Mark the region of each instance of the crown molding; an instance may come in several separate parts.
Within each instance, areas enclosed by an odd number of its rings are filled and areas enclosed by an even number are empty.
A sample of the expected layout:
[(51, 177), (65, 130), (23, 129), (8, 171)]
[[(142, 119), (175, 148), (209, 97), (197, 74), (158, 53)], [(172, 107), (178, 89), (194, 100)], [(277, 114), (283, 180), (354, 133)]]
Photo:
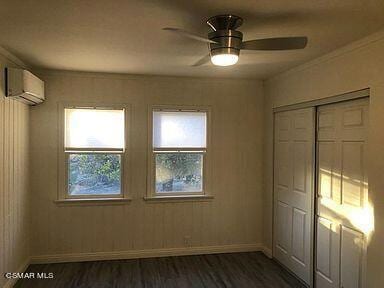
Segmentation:
[(311, 68), (318, 65), (325, 63), (354, 52), (365, 48), (370, 45), (374, 43), (379, 42), (384, 40), (384, 29), (370, 35), (360, 39), (352, 42), (342, 47), (309, 61), (278, 74), (266, 79), (265, 82), (274, 81), (288, 76)]
[(1, 55), (13, 63), (21, 68), (28, 68), (28, 65), (19, 58), (4, 48), (5, 47), (0, 46), (0, 55)]

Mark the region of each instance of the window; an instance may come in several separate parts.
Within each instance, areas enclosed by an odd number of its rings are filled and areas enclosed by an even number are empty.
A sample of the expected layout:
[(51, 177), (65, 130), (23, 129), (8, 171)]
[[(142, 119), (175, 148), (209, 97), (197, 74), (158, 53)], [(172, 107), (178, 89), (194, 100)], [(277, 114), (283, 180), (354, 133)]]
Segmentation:
[(125, 154), (125, 108), (75, 107), (64, 108), (64, 127), (63, 131), (64, 153), (63, 159), (65, 163), (64, 175), (65, 179), (65, 192), (62, 198), (110, 198), (123, 197), (123, 173)]
[(206, 195), (206, 173), (208, 146), (208, 109), (198, 109), (194, 110), (154, 108), (152, 111), (152, 127), (151, 154), (149, 166), (150, 170), (149, 176), (151, 189), (150, 193), (152, 197), (167, 196), (189, 196)]

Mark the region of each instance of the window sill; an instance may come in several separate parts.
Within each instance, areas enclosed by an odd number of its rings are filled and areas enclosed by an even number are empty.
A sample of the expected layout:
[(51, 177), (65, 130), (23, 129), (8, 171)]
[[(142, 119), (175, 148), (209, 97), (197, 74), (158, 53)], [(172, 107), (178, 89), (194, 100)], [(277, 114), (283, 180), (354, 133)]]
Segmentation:
[(53, 202), (59, 206), (91, 206), (110, 205), (123, 205), (127, 204), (133, 200), (130, 198), (83, 198), (81, 199), (64, 199), (56, 200)]
[(152, 196), (144, 197), (144, 200), (148, 202), (158, 203), (171, 202), (187, 202), (196, 201), (200, 202), (209, 201), (215, 198), (211, 195), (181, 195), (179, 196)]

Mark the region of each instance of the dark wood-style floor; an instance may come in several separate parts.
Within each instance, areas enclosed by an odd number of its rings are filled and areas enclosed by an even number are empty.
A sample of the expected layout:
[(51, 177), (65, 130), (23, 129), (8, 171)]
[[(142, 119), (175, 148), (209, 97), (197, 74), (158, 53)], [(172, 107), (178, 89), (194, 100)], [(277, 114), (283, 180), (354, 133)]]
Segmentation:
[(86, 262), (37, 265), (31, 265), (26, 272), (39, 272), (54, 273), (54, 279), (28, 279), (19, 280), (15, 287), (20, 288), (32, 287), (67, 288), (71, 287), (86, 288), (133, 287), (137, 288), (148, 287), (173, 287), (177, 288), (188, 287), (231, 287), (235, 288), (268, 287), (274, 288), (283, 287), (305, 287), (278, 264), (260, 252), (252, 253), (238, 253), (190, 256), (121, 260)]

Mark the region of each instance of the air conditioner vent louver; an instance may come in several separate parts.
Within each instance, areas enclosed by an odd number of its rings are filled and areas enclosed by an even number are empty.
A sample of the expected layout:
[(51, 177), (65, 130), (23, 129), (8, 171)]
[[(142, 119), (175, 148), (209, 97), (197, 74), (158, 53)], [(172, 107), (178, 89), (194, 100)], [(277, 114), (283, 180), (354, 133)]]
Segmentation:
[(41, 103), (45, 100), (44, 89), (44, 82), (40, 79), (27, 70), (16, 68), (6, 68), (5, 72), (6, 82), (6, 91), (7, 97), (10, 97), (25, 103), (29, 105), (35, 105)]

